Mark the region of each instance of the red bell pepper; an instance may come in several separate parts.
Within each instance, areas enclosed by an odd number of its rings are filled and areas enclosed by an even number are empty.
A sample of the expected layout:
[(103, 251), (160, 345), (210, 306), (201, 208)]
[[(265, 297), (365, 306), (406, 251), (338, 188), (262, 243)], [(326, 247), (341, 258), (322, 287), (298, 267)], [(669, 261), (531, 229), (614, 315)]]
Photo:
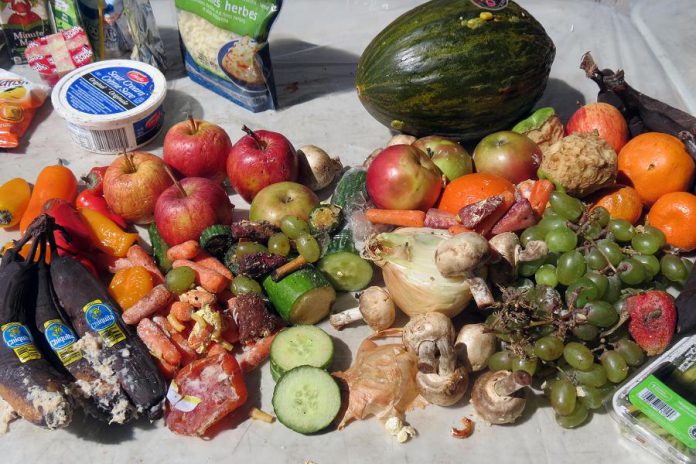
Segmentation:
[(83, 176), (82, 179), (87, 185), (87, 188), (94, 191), (99, 194), (103, 194), (103, 182), (106, 171), (109, 166), (98, 166), (92, 168), (87, 175)]
[(56, 230), (54, 235), (57, 246), (71, 254), (90, 253), (96, 250), (96, 239), (91, 230), (71, 203), (62, 199), (51, 199), (44, 204), (44, 212), (53, 217), (56, 223), (63, 230)]
[(127, 222), (122, 217), (111, 210), (103, 196), (94, 189), (88, 189), (83, 191), (77, 196), (76, 205), (78, 209), (87, 208), (94, 210), (109, 218), (121, 228), (123, 229), (127, 228)]

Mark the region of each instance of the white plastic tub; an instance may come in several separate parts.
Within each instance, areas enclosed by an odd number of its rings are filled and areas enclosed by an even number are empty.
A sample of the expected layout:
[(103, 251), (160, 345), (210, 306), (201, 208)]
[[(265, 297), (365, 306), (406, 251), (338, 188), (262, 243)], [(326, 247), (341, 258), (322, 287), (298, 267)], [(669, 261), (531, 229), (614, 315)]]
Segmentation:
[(65, 121), (74, 142), (84, 149), (101, 154), (112, 154), (133, 150), (148, 143), (161, 131), (163, 119), (163, 104), (166, 94), (166, 80), (163, 74), (154, 67), (144, 63), (128, 60), (109, 60), (88, 65), (77, 69), (62, 78), (57, 84), (52, 94), (52, 102), (55, 110)]

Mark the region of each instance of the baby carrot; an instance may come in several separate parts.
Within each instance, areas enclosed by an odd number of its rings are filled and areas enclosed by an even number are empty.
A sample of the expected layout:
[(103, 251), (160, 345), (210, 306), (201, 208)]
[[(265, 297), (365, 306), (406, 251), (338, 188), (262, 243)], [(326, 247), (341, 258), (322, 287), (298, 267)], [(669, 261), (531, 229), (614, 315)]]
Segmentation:
[(530, 194), (529, 201), (534, 211), (538, 217), (542, 216), (548, 203), (551, 194), (555, 189), (554, 185), (551, 181), (544, 179), (540, 179), (534, 183)]
[(456, 235), (460, 233), (467, 232), (472, 232), (472, 229), (466, 227), (460, 224), (459, 225), (455, 225), (448, 228), (448, 233), (452, 235)]
[(419, 210), (399, 210), (379, 209), (373, 208), (366, 211), (366, 217), (371, 223), (408, 227), (424, 227), (426, 213)]

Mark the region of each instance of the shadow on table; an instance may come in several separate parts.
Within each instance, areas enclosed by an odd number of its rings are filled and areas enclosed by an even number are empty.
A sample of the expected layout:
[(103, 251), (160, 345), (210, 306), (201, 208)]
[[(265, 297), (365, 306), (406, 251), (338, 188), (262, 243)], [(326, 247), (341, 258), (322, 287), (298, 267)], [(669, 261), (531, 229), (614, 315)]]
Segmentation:
[(71, 425), (66, 430), (80, 439), (108, 445), (114, 445), (135, 439), (135, 429), (151, 430), (157, 427), (157, 422), (153, 423), (146, 418), (142, 417), (134, 421), (127, 424), (109, 424), (93, 418), (87, 415), (80, 409), (76, 408)]
[(181, 52), (179, 34), (178, 28), (165, 27), (159, 29), (161, 39), (165, 49), (166, 60), (168, 68), (166, 74), (167, 79), (170, 80), (185, 77), (186, 73)]
[(544, 93), (535, 107), (538, 108), (549, 106), (553, 107), (562, 121), (567, 121), (578, 108), (585, 104), (585, 97), (581, 92), (574, 88), (564, 81), (556, 78), (550, 78)]
[(355, 71), (359, 56), (346, 51), (326, 46), (322, 46), (294, 39), (280, 39), (269, 43), (280, 110), (330, 94), (354, 89)]

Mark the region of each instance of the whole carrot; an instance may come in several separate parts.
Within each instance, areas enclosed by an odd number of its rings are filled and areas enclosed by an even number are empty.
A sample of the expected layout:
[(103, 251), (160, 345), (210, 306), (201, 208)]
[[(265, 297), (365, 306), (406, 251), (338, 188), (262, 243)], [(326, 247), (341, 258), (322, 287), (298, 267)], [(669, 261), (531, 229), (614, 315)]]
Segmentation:
[(36, 180), (29, 202), (20, 222), (20, 231), (23, 235), (29, 225), (42, 211), (43, 206), (48, 200), (56, 198), (63, 199), (69, 202), (73, 202), (77, 196), (78, 186), (77, 180), (71, 170), (64, 166), (60, 165), (52, 165), (44, 168), (39, 174)]
[(366, 217), (371, 223), (408, 227), (424, 227), (426, 213), (419, 210), (395, 210), (370, 208), (366, 212)]
[(531, 191), (529, 199), (532, 208), (538, 217), (542, 217), (551, 195), (555, 189), (554, 185), (551, 181), (544, 179), (539, 179), (534, 184)]

